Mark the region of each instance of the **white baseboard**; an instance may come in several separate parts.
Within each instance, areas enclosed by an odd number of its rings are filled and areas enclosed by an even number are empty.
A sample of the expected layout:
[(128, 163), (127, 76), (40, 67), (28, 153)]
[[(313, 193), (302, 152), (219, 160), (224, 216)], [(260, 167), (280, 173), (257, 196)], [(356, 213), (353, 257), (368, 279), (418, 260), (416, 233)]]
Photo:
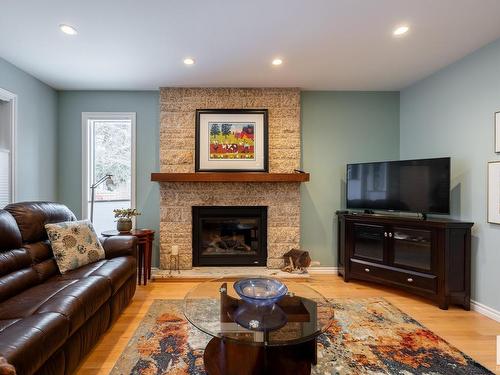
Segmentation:
[(471, 300), (471, 308), (472, 310), (477, 312), (498, 322), (500, 322), (500, 311), (498, 311), (492, 308), (480, 303), (473, 300)]
[(308, 272), (312, 275), (337, 275), (338, 273), (338, 267), (323, 267), (319, 266), (317, 267), (312, 267), (308, 268)]

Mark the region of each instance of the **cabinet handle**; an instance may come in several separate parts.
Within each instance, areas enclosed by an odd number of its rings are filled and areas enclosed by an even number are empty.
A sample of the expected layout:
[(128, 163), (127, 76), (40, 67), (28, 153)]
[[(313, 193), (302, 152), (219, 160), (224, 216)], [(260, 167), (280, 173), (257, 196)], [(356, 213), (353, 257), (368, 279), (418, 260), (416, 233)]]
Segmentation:
[(384, 232), (384, 237), (388, 237), (388, 233), (386, 232)]
[(411, 282), (412, 284), (413, 280), (412, 278), (408, 278), (407, 280), (410, 284)]
[(370, 269), (368, 268), (363, 269), (366, 271), (364, 272), (370, 272)]

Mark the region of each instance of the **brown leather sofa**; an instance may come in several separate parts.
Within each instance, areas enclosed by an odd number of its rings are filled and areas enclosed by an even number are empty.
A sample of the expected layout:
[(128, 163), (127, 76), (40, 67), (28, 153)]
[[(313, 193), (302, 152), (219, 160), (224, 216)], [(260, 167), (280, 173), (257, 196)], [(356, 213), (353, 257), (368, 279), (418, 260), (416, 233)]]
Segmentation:
[(136, 238), (127, 236), (113, 237), (102, 240), (106, 259), (60, 275), (43, 225), (49, 223), (75, 220), (74, 214), (64, 205), (47, 202), (26, 202), (9, 205), (0, 211), (0, 355), (15, 367), (18, 374), (71, 374), (77, 367), (79, 362), (117, 318), (133, 297), (136, 287)]

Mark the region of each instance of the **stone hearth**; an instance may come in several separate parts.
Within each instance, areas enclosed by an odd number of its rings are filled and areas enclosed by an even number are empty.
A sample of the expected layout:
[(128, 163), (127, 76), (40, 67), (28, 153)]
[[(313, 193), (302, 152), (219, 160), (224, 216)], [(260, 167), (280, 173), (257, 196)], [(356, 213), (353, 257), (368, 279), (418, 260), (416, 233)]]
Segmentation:
[[(291, 172), (300, 166), (300, 93), (298, 89), (288, 89), (162, 88), (160, 92), (160, 172), (169, 173), (194, 172), (195, 144), (195, 109), (242, 108), (269, 109), (269, 173)], [(300, 246), (300, 183), (281, 182), (263, 183), (256, 182), (248, 183), (233, 182), (229, 183), (195, 182), (161, 182), (160, 187), (161, 201), (160, 246), (160, 269), (169, 269), (169, 254), (172, 245), (179, 245), (180, 269), (192, 269), (192, 206), (268, 206), (268, 254), (267, 265), (270, 269), (282, 267), (282, 255), (292, 248)]]

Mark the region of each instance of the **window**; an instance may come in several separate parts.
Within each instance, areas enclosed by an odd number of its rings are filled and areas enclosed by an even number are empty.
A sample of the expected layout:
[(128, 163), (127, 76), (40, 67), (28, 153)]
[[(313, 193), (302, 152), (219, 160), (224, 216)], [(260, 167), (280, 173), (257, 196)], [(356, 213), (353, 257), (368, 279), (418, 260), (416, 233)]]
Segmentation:
[[(135, 208), (135, 113), (92, 113), (84, 112), (82, 116), (83, 130), (83, 201), (82, 214), (83, 218), (91, 218), (92, 189), (94, 193), (93, 222), (97, 233), (116, 228), (113, 210), (117, 208)], [(112, 176), (106, 179), (107, 174)], [(99, 186), (94, 186), (100, 182)]]
[(15, 156), (16, 118), (17, 104), (17, 96), (5, 90), (0, 89), (0, 208), (4, 207), (15, 200), (15, 183), (16, 179)]

